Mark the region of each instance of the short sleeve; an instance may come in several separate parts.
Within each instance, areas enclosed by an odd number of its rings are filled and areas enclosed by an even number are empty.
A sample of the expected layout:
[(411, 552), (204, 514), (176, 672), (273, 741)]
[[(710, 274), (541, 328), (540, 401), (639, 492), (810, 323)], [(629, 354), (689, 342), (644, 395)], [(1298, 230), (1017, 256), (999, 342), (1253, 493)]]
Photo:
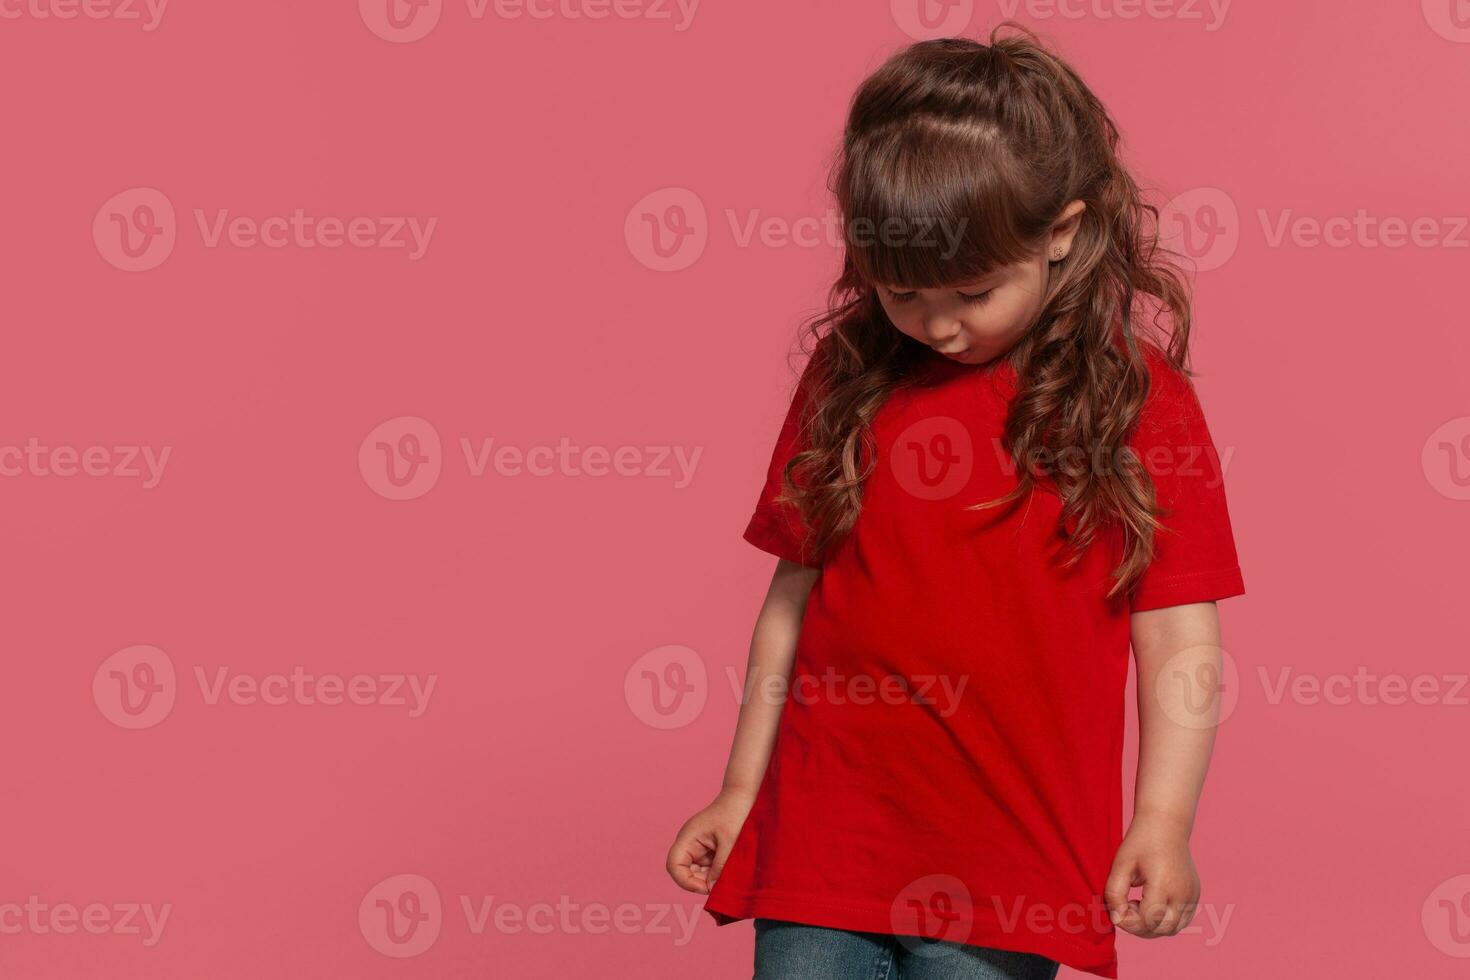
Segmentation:
[(793, 503), (777, 500), (784, 490), (784, 472), (786, 464), (801, 447), (806, 413), (810, 405), (809, 390), (815, 375), (816, 354), (809, 361), (797, 384), (778, 435), (756, 506), (743, 534), (745, 540), (763, 551), (808, 567), (819, 568), (822, 560), (812, 552), (813, 534), (802, 522), (798, 509)]
[(1193, 385), (1187, 377), (1156, 352), (1150, 352), (1150, 392), (1130, 443), (1154, 484), (1162, 527), (1155, 532), (1153, 559), (1138, 582), (1130, 599), (1132, 612), (1221, 599), (1245, 593), (1226, 501), (1221, 458), (1211, 437)]

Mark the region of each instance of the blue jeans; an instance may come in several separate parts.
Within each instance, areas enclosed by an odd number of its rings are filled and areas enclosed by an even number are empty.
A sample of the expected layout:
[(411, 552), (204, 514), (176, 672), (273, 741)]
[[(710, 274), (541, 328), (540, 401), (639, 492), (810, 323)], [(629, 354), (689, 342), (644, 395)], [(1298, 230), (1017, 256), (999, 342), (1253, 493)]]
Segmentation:
[(1036, 954), (1005, 951), (951, 942), (841, 930), (770, 919), (755, 918), (755, 980), (1054, 980), (1060, 964)]

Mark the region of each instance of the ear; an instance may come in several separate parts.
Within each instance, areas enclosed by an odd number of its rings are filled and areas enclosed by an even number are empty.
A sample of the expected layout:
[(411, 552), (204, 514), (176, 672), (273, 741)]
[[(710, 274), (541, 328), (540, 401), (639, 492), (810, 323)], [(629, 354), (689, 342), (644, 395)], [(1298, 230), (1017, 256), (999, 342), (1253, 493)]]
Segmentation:
[(1073, 240), (1080, 226), (1081, 216), (1087, 207), (1082, 200), (1072, 200), (1063, 210), (1052, 226), (1047, 251), (1054, 252), (1059, 248), (1065, 253), (1070, 251)]

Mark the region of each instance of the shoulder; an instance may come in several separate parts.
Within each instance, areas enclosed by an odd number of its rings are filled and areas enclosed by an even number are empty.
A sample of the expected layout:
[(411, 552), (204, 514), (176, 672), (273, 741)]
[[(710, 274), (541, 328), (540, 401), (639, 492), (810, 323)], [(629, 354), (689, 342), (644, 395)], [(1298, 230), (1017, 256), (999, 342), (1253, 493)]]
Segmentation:
[(1148, 392), (1137, 423), (1136, 435), (1139, 440), (1156, 440), (1191, 431), (1203, 424), (1203, 415), (1193, 383), (1185, 369), (1178, 364), (1160, 347), (1150, 342), (1140, 341), (1139, 345), (1148, 377)]

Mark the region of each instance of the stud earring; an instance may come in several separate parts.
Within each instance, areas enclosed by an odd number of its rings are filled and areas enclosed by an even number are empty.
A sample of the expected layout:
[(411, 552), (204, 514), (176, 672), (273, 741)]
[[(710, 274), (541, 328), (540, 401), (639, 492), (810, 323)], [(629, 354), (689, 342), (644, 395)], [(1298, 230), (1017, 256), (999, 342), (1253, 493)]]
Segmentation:
[(1064, 256), (1064, 250), (1060, 247), (1058, 247), (1052, 251), (1052, 261), (1060, 261)]

